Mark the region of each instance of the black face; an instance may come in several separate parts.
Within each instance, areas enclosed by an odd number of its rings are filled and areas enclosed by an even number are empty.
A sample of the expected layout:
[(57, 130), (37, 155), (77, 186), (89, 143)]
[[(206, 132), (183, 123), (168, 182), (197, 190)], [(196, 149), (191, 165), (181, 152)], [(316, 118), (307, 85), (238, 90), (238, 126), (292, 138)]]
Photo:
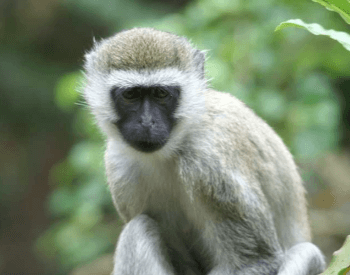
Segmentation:
[(174, 113), (178, 105), (180, 90), (178, 86), (136, 86), (129, 88), (122, 88), (114, 87), (111, 91), (111, 95), (117, 112), (120, 118), (116, 123), (116, 125), (127, 142), (136, 149), (143, 152), (153, 152), (165, 145), (169, 138), (170, 133), (175, 123)]

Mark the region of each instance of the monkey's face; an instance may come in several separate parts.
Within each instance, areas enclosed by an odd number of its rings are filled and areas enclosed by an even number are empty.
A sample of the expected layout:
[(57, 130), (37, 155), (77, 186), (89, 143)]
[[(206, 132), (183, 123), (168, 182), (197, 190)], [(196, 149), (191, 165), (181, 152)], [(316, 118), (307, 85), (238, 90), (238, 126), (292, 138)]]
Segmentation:
[(142, 152), (153, 152), (161, 148), (165, 145), (176, 122), (174, 115), (179, 102), (180, 88), (177, 86), (164, 86), (154, 85), (152, 86), (136, 86), (128, 88), (123, 88), (113, 87), (111, 91), (111, 97), (114, 103), (115, 108), (119, 118), (115, 123), (125, 141), (135, 149)]

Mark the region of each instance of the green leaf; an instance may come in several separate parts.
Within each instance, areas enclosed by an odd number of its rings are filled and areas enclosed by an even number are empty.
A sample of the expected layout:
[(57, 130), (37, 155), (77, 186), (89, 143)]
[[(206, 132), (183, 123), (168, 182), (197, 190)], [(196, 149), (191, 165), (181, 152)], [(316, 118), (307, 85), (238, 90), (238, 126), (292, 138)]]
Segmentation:
[(341, 249), (333, 253), (333, 257), (331, 262), (328, 268), (322, 275), (330, 275), (334, 274), (341, 275), (345, 275), (350, 274), (350, 235), (347, 237), (345, 242)]
[(311, 1), (316, 2), (322, 5), (328, 9), (329, 10), (339, 13), (342, 18), (349, 24), (350, 24), (350, 5), (349, 0), (313, 0)]
[(342, 44), (349, 52), (350, 50), (350, 35), (344, 32), (340, 32), (332, 30), (326, 30), (321, 26), (320, 25), (315, 23), (311, 24), (304, 23), (301, 19), (292, 19), (281, 23), (281, 24), (276, 27), (275, 31), (278, 31), (284, 29), (284, 28), (292, 26), (305, 29), (315, 35), (323, 35), (328, 36)]

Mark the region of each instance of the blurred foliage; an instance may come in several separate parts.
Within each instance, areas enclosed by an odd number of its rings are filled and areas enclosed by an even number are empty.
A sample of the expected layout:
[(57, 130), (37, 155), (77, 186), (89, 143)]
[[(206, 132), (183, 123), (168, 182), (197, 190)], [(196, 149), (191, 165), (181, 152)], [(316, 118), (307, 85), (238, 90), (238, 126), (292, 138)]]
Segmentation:
[[(211, 86), (216, 89), (231, 93), (243, 101), (268, 122), (282, 137), (297, 159), (313, 159), (328, 150), (336, 150), (339, 145), (339, 129), (340, 117), (339, 100), (336, 95), (333, 81), (340, 77), (350, 77), (348, 67), (350, 56), (341, 46), (324, 38), (316, 39), (307, 33), (292, 29), (277, 33), (273, 31), (281, 21), (296, 17), (313, 21), (322, 20), (323, 25), (339, 29), (345, 29), (344, 22), (311, 1), (243, 0), (195, 0), (178, 13), (170, 13), (161, 17), (155, 15), (152, 20), (152, 9), (135, 3), (122, 1), (108, 1), (108, 5), (101, 1), (80, 1), (68, 0), (68, 4), (84, 13), (96, 12), (101, 19), (111, 21), (116, 15), (119, 23), (115, 30), (137, 26), (149, 26), (186, 36), (201, 49), (208, 49), (207, 75), (211, 80)], [(48, 202), (48, 211), (55, 223), (37, 242), (37, 250), (45, 260), (59, 260), (64, 271), (95, 258), (100, 254), (114, 251), (116, 238), (120, 230), (120, 225), (115, 222), (115, 212), (105, 181), (103, 163), (103, 141), (87, 109), (78, 102), (77, 83), (81, 83), (81, 74), (72, 72), (60, 78), (56, 87), (55, 104), (65, 113), (71, 113), (74, 122), (72, 131), (79, 137), (66, 159), (55, 165), (51, 172), (51, 179), (54, 190)], [(133, 16), (119, 11), (126, 9), (125, 5), (133, 5)]]
[(78, 90), (79, 76), (82, 77), (79, 73), (74, 72), (63, 76), (59, 81), (56, 88), (55, 99), (55, 101), (58, 106), (61, 110), (66, 111), (68, 112), (72, 110), (74, 106), (71, 102), (77, 102), (79, 95), (77, 91)]

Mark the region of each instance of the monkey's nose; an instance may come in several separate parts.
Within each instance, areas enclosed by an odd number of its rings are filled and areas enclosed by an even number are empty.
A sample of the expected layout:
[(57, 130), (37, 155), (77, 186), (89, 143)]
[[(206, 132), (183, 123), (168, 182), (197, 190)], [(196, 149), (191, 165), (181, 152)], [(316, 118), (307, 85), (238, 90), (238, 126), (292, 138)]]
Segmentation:
[(147, 127), (152, 127), (155, 123), (154, 118), (153, 120), (152, 116), (141, 116), (141, 120), (140, 122), (142, 126)]

